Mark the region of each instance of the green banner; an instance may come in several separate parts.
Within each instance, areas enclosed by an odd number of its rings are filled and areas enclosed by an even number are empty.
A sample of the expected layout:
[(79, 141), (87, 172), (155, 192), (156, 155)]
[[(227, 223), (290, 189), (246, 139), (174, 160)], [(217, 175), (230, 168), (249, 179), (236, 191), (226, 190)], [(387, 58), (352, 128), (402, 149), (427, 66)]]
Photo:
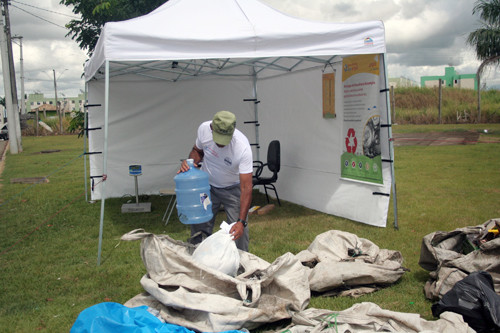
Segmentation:
[(380, 155), (373, 158), (361, 155), (357, 155), (350, 153), (343, 153), (341, 159), (343, 164), (341, 174), (343, 178), (347, 178), (360, 181), (369, 182), (380, 184), (383, 184), (382, 178), (381, 161), (381, 157)]
[(343, 59), (343, 72), (342, 76), (343, 86), (343, 129), (344, 139), (341, 160), (341, 178), (379, 184), (383, 184), (381, 157), (380, 130), (380, 110), (378, 106), (380, 97), (380, 56), (372, 54), (347, 57)]

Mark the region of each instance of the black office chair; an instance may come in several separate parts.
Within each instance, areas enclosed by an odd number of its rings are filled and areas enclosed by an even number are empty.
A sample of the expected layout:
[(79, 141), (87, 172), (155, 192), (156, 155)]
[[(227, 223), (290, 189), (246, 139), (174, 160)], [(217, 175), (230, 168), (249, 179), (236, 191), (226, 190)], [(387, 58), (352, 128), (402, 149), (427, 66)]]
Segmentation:
[[(274, 183), (278, 180), (278, 173), (280, 170), (280, 142), (277, 140), (272, 140), (269, 145), (267, 155), (267, 163), (263, 163), (262, 161), (254, 161), (253, 164), (256, 170), (253, 176), (253, 186), (262, 185), (265, 190), (267, 201), (269, 204), (269, 198), (267, 190), (274, 190), (279, 206), (281, 205)], [(271, 177), (262, 177), (262, 172), (266, 166), (273, 173)]]

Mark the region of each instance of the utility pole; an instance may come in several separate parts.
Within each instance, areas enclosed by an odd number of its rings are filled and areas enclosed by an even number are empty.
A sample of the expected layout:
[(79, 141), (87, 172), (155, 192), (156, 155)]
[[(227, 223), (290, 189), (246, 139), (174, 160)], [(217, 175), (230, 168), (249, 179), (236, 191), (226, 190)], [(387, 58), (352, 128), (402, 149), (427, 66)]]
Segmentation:
[(59, 119), (59, 133), (61, 134), (63, 133), (62, 128), (63, 130), (62, 117), (60, 108), (58, 104), (57, 88), (56, 79), (56, 73), (54, 68), (53, 70), (54, 85), (55, 95), (55, 99), (56, 111), (58, 115)]
[(20, 45), (19, 43), (20, 49), (20, 66), (21, 92), (21, 114), (26, 114), (27, 112), (25, 102), (24, 78), (24, 70), (23, 59), (22, 36), (21, 36), (16, 35), (11, 38), (15, 39), (19, 39)]
[(439, 82), (439, 97), (438, 112), (439, 124), (442, 124), (442, 116), (441, 118), (442, 112), (442, 83), (443, 81), (440, 77)]
[(18, 148), (19, 151), (22, 152), (21, 137), (20, 116), (19, 111), (19, 107), (17, 93), (17, 88), (15, 70), (14, 62), (13, 57), (12, 44), (10, 22), (10, 18), (9, 14), (8, 5), (9, 0), (3, 0), (4, 4), (5, 25), (6, 31), (6, 38), (7, 42), (8, 56), (10, 71), (10, 79), (12, 88), (11, 88), (13, 108), (15, 117), (16, 132)]
[(14, 65), (12, 53), (12, 49), (10, 29), (10, 23), (8, 11), (8, 0), (1, 0), (3, 8), (3, 18), (0, 18), (0, 44), (2, 60), (2, 65), (4, 85), (5, 95), (5, 100), (8, 116), (8, 124), (10, 147), (10, 151), (13, 155), (22, 152), (21, 133), (19, 115)]

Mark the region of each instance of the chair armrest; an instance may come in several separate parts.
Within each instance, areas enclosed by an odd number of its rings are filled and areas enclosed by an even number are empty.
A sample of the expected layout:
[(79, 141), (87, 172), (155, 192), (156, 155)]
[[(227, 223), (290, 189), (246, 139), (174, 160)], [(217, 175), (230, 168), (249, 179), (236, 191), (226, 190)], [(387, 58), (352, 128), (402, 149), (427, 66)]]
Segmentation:
[(255, 178), (259, 178), (261, 174), (264, 169), (264, 167), (268, 164), (265, 164), (261, 161), (253, 161), (253, 166), (255, 170), (256, 168), (254, 176)]
[(264, 163), (261, 161), (253, 161), (253, 167), (255, 168), (262, 167)]

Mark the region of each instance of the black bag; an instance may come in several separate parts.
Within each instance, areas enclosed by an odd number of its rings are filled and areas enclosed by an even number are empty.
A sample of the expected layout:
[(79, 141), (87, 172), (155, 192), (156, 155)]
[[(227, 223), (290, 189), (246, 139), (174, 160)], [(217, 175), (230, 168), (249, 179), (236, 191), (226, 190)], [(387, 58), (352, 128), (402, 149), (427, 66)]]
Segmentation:
[(465, 322), (479, 333), (493, 331), (500, 328), (500, 296), (495, 293), (492, 277), (488, 272), (482, 271), (474, 272), (455, 284), (453, 288), (444, 295), (440, 301), (432, 305), (432, 312), (435, 317), (439, 317), (440, 314), (446, 311), (454, 312), (462, 315)]

